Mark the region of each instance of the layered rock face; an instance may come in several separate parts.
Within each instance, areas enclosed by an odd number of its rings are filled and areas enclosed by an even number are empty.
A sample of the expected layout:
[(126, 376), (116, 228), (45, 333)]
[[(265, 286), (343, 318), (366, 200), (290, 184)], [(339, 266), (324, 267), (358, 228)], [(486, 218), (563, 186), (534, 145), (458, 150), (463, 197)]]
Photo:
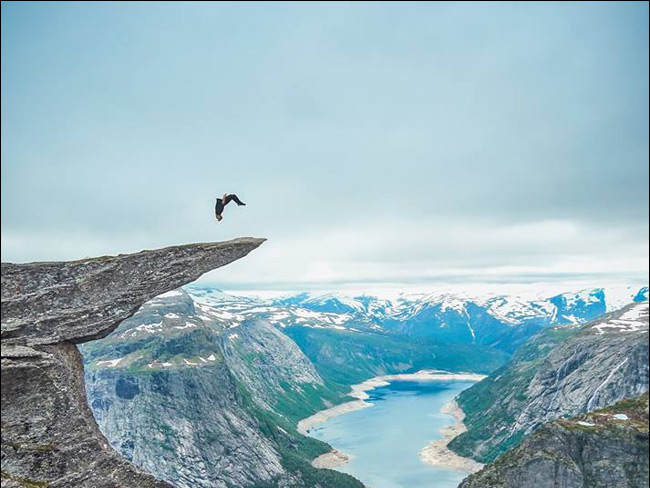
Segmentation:
[(464, 480), (459, 488), (612, 488), (643, 487), (649, 484), (648, 455), (648, 393), (640, 398), (620, 401), (613, 406), (571, 419), (559, 420), (547, 424), (525, 439), (523, 443), (480, 471)]
[[(303, 487), (361, 486), (338, 473), (329, 474), (337, 479), (329, 481), (309, 466), (309, 459), (329, 447), (299, 435), (288, 418), (305, 416), (327, 406), (322, 402), (329, 392), (314, 367), (290, 339), (266, 322), (253, 320), (240, 323), (228, 312), (196, 302), (182, 289), (159, 296), (148, 302), (106, 338), (83, 346), (88, 399), (98, 424), (112, 446), (135, 464), (181, 488), (224, 488), (250, 486)], [(313, 479), (305, 479), (311, 472)], [(287, 460), (293, 454), (294, 462)]]
[(137, 487), (172, 487), (169, 483), (158, 480), (128, 462), (113, 450), (99, 430), (86, 401), (82, 360), (75, 344), (106, 336), (150, 298), (195, 280), (206, 272), (242, 258), (262, 243), (263, 239), (244, 238), (220, 243), (186, 245), (133, 254), (57, 263), (2, 264), (1, 304), (2, 308), (2, 487), (32, 486), (98, 488)]
[(220, 355), (212, 354), (208, 364), (194, 367), (163, 367), (149, 373), (122, 370), (118, 368), (98, 369), (87, 373), (89, 401), (102, 431), (113, 445), (130, 461), (179, 487), (224, 488), (232, 486), (249, 486), (264, 482), (269, 483), (285, 474), (280, 456), (275, 447), (260, 431), (257, 420), (241, 406), (237, 385)]

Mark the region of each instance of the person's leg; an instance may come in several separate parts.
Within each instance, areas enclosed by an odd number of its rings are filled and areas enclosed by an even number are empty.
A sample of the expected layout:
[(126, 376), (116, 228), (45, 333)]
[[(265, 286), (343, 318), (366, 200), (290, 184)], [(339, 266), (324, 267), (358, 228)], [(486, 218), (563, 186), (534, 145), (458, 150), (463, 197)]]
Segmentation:
[(245, 205), (235, 194), (231, 194), (229, 195), (233, 202), (234, 201), (238, 206), (242, 206)]

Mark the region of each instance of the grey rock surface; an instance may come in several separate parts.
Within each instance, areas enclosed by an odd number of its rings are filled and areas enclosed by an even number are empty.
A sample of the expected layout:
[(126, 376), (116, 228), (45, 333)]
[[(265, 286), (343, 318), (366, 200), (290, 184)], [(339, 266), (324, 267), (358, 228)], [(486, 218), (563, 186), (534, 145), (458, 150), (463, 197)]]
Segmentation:
[(120, 322), (135, 313), (144, 302), (160, 294), (195, 280), (208, 271), (221, 267), (243, 257), (262, 243), (265, 239), (242, 238), (231, 241), (177, 246), (131, 254), (101, 257), (68, 262), (32, 263), (22, 264), (2, 263), (2, 344), (18, 344), (22, 345), (53, 344), (66, 341), (80, 343), (106, 336), (118, 326)]
[[(514, 429), (529, 433), (545, 422), (567, 416), (572, 416), (612, 404), (621, 399), (637, 396), (648, 390), (649, 379), (648, 318), (648, 301), (626, 307), (622, 312), (596, 322), (552, 352), (537, 371), (528, 387), (526, 394), (530, 401), (514, 425)], [(633, 319), (625, 318), (632, 315)]]
[(559, 420), (546, 424), (524, 440), (522, 444), (505, 454), (499, 459), (463, 481), (459, 488), (634, 488), (649, 486), (648, 455), (648, 397), (647, 392), (643, 397), (619, 402), (613, 406), (571, 419)]
[(259, 404), (266, 408), (272, 408), (284, 384), (298, 385), (303, 384), (323, 385), (323, 381), (313, 365), (294, 342), (275, 328), (264, 321), (248, 321), (243, 325), (224, 334), (225, 339), (223, 345), (224, 357), (230, 369), (247, 388)]
[(205, 365), (198, 367), (172, 367), (142, 374), (110, 368), (98, 369), (87, 374), (89, 400), (102, 431), (110, 441), (124, 456), (135, 464), (181, 488), (227, 488), (233, 486), (249, 486), (264, 482), (268, 483), (285, 474), (281, 464), (281, 458), (271, 442), (263, 436), (258, 427), (258, 422), (241, 406), (237, 386), (220, 356)]
[(106, 336), (149, 299), (194, 280), (204, 273), (243, 257), (262, 243), (264, 239), (242, 238), (227, 242), (185, 245), (133, 254), (97, 258), (71, 262), (17, 264), (2, 263), (1, 311), (2, 326), (2, 487), (32, 486), (98, 488), (137, 487), (172, 487), (169, 483), (160, 481), (129, 462), (112, 449), (100, 431), (87, 404), (82, 360), (76, 344)]
[[(247, 408), (246, 391), (223, 357), (224, 342), (232, 348), (241, 336), (251, 336), (246, 323), (233, 328), (230, 321), (217, 322), (181, 289), (173, 293), (160, 296), (144, 304), (136, 314), (125, 321), (106, 339), (83, 346), (87, 358), (86, 379), (88, 399), (101, 430), (115, 448), (135, 464), (181, 488), (224, 488), (265, 483), (275, 485), (279, 478), (290, 478), (281, 465), (281, 456), (276, 447), (260, 430), (258, 421)], [(265, 340), (267, 348), (257, 352), (268, 354), (276, 348)], [(255, 383), (262, 389), (269, 385)], [(252, 377), (258, 371), (250, 371)]]
[(458, 400), (466, 415), (467, 431), (451, 441), (450, 447), (460, 454), (485, 462), (491, 462), (508, 449), (517, 445), (526, 436), (547, 422), (560, 418), (576, 416), (614, 403), (622, 399), (638, 396), (647, 391), (649, 382), (648, 301), (633, 304), (585, 325), (571, 328), (563, 327), (546, 331), (534, 337), (517, 352), (509, 364), (493, 373), (486, 379), (463, 392)]
[(237, 320), (238, 313), (193, 298), (182, 288), (150, 300), (106, 338), (83, 345), (88, 401), (102, 432), (114, 448), (133, 463), (181, 488), (290, 487), (354, 487), (362, 485), (343, 474), (314, 469), (309, 463), (313, 457), (327, 451), (330, 447), (299, 435), (291, 418), (302, 418), (326, 407), (326, 397), (339, 397), (338, 393), (329, 391), (311, 363), (294, 342), (273, 326), (262, 320)]

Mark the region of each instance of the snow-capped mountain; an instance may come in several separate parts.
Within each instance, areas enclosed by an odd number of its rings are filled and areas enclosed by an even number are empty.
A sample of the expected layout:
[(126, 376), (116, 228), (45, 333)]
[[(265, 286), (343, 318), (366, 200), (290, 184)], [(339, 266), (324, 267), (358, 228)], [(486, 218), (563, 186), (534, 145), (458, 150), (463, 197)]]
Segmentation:
[(267, 300), (248, 297), (236, 297), (212, 288), (193, 285), (186, 288), (201, 309), (212, 319), (221, 319), (233, 325), (249, 319), (263, 319), (280, 328), (296, 326), (345, 330), (353, 332), (369, 330), (391, 334), (403, 334), (416, 338), (432, 338), (455, 343), (472, 343), (492, 346), (511, 352), (542, 328), (560, 325), (573, 325), (592, 320), (604, 313), (618, 309), (629, 303), (647, 298), (649, 288), (619, 287), (589, 289), (563, 293), (541, 299), (529, 300), (516, 296), (496, 295), (477, 296), (450, 293), (402, 294), (392, 298), (385, 298), (369, 295), (350, 295), (342, 293), (330, 293), (324, 294), (302, 293)]

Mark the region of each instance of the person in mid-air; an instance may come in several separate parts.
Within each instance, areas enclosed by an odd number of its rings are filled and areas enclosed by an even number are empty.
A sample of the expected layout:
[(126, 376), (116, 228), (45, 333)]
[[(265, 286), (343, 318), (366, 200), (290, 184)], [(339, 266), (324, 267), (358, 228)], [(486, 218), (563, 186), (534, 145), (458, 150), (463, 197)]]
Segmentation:
[(222, 214), (225, 206), (231, 201), (233, 201), (239, 206), (244, 206), (245, 204), (234, 194), (229, 194), (225, 193), (222, 198), (217, 198), (215, 206), (215, 216), (218, 221), (221, 221), (223, 218)]

